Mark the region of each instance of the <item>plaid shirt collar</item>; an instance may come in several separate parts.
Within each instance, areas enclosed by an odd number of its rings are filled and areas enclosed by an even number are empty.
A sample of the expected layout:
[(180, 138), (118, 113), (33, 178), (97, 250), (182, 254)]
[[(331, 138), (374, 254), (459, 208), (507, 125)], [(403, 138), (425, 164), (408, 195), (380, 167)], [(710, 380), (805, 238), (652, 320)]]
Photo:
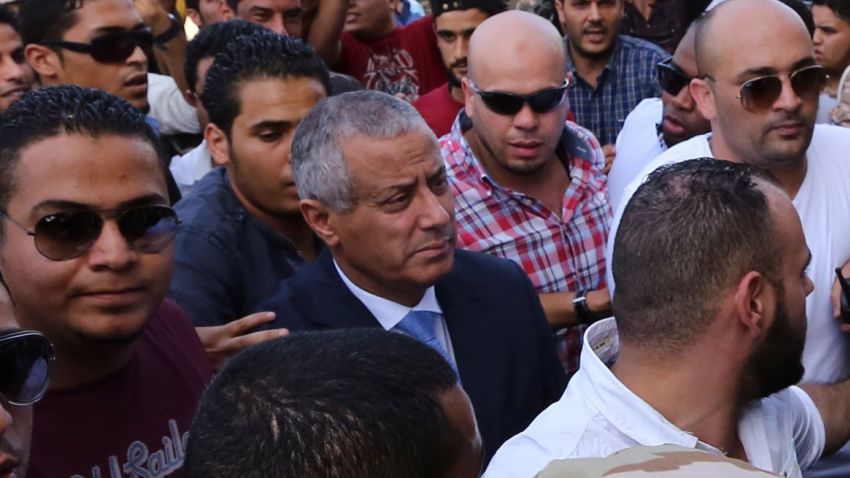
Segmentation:
[[(620, 35), (616, 35), (614, 43), (614, 46), (602, 73), (600, 75), (600, 79), (602, 80), (612, 74), (616, 73), (622, 50), (622, 41)], [(567, 71), (573, 73), (573, 75), (578, 76), (572, 57), (569, 38), (565, 36), (564, 41), (566, 52)]]

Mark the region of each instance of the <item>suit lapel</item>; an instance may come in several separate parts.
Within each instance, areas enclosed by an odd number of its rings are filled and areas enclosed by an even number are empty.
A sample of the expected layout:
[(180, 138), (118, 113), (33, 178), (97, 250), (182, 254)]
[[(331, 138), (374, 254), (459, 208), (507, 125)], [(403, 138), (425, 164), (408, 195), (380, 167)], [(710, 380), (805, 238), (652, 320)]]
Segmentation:
[(363, 303), (352, 294), (340, 277), (333, 263), (332, 256), (326, 248), (315, 261), (315, 274), (308, 282), (311, 289), (309, 295), (313, 303), (308, 305), (310, 309), (322, 311), (311, 318), (326, 328), (339, 328), (380, 327), (380, 324)]

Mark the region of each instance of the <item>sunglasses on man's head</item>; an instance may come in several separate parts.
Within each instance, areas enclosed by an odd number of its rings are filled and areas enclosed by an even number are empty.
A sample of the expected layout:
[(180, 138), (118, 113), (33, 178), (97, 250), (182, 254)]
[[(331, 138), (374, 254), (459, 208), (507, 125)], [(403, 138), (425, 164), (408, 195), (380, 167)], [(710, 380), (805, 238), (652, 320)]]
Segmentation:
[(532, 111), (536, 113), (547, 113), (562, 103), (566, 90), (571, 84), (568, 77), (562, 86), (543, 89), (527, 95), (521, 95), (513, 93), (496, 91), (482, 91), (470, 78), (469, 83), (474, 93), (480, 96), (487, 108), (500, 115), (514, 115), (522, 109), (524, 104), (528, 104)]
[(133, 30), (109, 32), (95, 38), (89, 43), (82, 43), (59, 40), (45, 41), (43, 45), (55, 46), (77, 52), (89, 54), (96, 61), (102, 63), (118, 63), (126, 61), (133, 53), (137, 46), (143, 48), (152, 46), (153, 38), (150, 28), (141, 28)]
[(49, 379), (50, 365), (55, 356), (53, 347), (46, 337), (36, 331), (17, 331), (0, 333), (0, 395), (5, 401), (14, 405), (28, 405), (36, 402), (43, 396), (47, 388)]
[(672, 61), (672, 56), (657, 63), (656, 67), (658, 75), (659, 83), (662, 89), (669, 94), (675, 96), (679, 94), (690, 82), (692, 78), (687, 75), (681, 68)]
[[(28, 234), (34, 237), (35, 247), (46, 258), (56, 261), (68, 260), (79, 256), (86, 252), (99, 238), (104, 221), (101, 215), (109, 211), (80, 210), (54, 213), (42, 217), (31, 231), (4, 213), (0, 213)], [(163, 250), (174, 238), (180, 223), (174, 210), (165, 205), (148, 205), (129, 208), (109, 216), (116, 217), (119, 230), (129, 245), (135, 250), (146, 253), (154, 253)]]
[[(766, 75), (749, 80), (743, 83), (737, 96), (745, 110), (756, 112), (768, 109), (774, 104), (781, 95), (783, 86), (781, 77), (775, 75)], [(801, 68), (791, 73), (790, 78), (791, 87), (798, 97), (805, 100), (817, 99), (825, 84), (826, 75), (822, 66), (818, 65), (810, 65)]]

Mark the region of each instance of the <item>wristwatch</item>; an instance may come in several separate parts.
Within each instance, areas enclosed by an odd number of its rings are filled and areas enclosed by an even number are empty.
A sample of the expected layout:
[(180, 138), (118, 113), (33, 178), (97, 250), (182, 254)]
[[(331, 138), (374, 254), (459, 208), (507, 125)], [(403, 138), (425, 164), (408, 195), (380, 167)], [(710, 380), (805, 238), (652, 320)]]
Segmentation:
[(587, 305), (587, 297), (586, 297), (588, 290), (584, 289), (577, 293), (572, 301), (575, 312), (581, 323), (586, 324), (592, 324), (595, 320), (595, 316), (589, 309)]
[(182, 26), (177, 17), (173, 14), (169, 13), (168, 16), (171, 22), (171, 23), (168, 29), (162, 33), (154, 36), (153, 41), (156, 46), (163, 48), (165, 44), (175, 38), (180, 32)]

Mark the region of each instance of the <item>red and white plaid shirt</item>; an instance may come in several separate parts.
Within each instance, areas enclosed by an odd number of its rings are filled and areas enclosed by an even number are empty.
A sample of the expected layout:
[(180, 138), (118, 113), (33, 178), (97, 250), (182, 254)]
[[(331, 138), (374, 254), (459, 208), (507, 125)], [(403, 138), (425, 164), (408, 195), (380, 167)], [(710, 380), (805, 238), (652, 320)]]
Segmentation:
[[(611, 214), (608, 202), (606, 177), (602, 171), (605, 162), (603, 150), (591, 132), (568, 120), (556, 153), (568, 167), (570, 179), (559, 214), (550, 210), (535, 198), (499, 185), (489, 176), (477, 159), (463, 135), (463, 125), (468, 121), (461, 112), (450, 133), (440, 139), (441, 152), (446, 164), (449, 182), (454, 194), (459, 247), (484, 252), (515, 261), (524, 269), (539, 293), (590, 290), (605, 287), (605, 251)], [(577, 370), (582, 341), (583, 327), (571, 327), (558, 334), (558, 352), (568, 376)]]

